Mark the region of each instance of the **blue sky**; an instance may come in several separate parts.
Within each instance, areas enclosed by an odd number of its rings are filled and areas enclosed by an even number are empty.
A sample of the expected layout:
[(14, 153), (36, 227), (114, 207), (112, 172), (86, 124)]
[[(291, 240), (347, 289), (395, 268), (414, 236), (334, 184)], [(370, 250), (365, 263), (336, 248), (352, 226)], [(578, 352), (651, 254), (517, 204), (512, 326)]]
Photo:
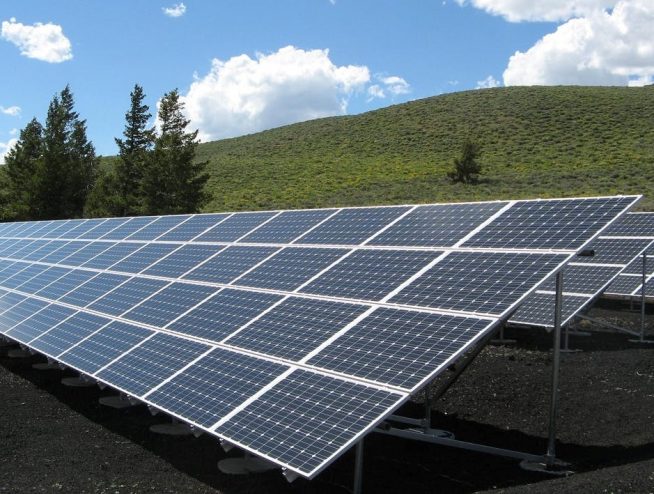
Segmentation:
[(641, 85), (653, 81), (654, 53), (651, 30), (654, 20), (652, 0), (438, 0), (296, 0), (205, 1), (111, 0), (4, 0), (0, 6), (1, 37), (0, 42), (0, 155), (10, 146), (18, 131), (34, 116), (43, 121), (49, 100), (69, 82), (74, 93), (78, 112), (87, 120), (89, 134), (99, 154), (115, 154), (114, 137), (121, 134), (130, 91), (136, 82), (143, 86), (151, 109), (165, 92), (177, 87), (185, 99), (189, 117), (204, 141), (232, 136), (326, 115), (354, 114), (405, 101), (483, 86), (527, 84), (596, 84)]

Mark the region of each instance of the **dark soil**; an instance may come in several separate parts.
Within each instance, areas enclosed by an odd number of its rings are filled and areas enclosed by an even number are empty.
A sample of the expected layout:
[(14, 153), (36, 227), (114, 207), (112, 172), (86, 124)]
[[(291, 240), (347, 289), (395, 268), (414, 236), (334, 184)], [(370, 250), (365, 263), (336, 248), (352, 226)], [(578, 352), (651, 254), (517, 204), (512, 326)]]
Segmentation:
[[(112, 394), (107, 390), (63, 387), (59, 381), (71, 372), (33, 370), (31, 366), (38, 358), (15, 360), (0, 355), (0, 493), (55, 492), (100, 493), (154, 492), (159, 493), (345, 493), (351, 490), (354, 454), (351, 450), (311, 482), (300, 479), (289, 485), (278, 471), (242, 477), (227, 476), (217, 471), (216, 462), (239, 452), (224, 453), (215, 439), (210, 436), (174, 438), (149, 433), (148, 425), (167, 422), (166, 416), (151, 416), (144, 406), (119, 411), (98, 405), (98, 397)], [(628, 337), (585, 324), (593, 336), (571, 338), (571, 345), (584, 351), (562, 356), (557, 456), (572, 463), (575, 475), (559, 478), (523, 470), (515, 460), (374, 434), (365, 441), (364, 493), (393, 493), (472, 492), (498, 489), (506, 493), (585, 492), (654, 492), (654, 345), (640, 346), (628, 342)], [(504, 335), (518, 340), (514, 346), (487, 346), (443, 398), (433, 403), (432, 426), (453, 431), (458, 439), (540, 454), (545, 453), (551, 378), (551, 336), (539, 331), (513, 329)], [(592, 316), (634, 329), (638, 325), (639, 315), (616, 303), (592, 310)], [(403, 415), (419, 417), (423, 408), (419, 396), (402, 410)]]

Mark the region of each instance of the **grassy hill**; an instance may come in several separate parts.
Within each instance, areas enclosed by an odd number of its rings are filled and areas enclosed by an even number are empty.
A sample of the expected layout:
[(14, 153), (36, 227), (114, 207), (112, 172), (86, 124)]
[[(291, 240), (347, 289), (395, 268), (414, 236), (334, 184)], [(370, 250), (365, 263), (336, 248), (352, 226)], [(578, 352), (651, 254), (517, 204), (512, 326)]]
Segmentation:
[[(206, 211), (309, 207), (393, 203), (409, 203), (629, 193), (643, 193), (648, 196), (641, 204), (642, 209), (654, 209), (654, 86), (642, 88), (606, 87), (564, 87), (502, 88), (454, 93), (401, 104), (355, 116), (326, 118), (287, 126), (247, 136), (202, 144), (199, 148), (199, 158), (209, 160), (210, 186), (213, 197)], [(485, 169), (482, 182), (476, 185), (451, 184), (446, 175), (466, 136), (478, 141), (484, 149), (482, 159)]]

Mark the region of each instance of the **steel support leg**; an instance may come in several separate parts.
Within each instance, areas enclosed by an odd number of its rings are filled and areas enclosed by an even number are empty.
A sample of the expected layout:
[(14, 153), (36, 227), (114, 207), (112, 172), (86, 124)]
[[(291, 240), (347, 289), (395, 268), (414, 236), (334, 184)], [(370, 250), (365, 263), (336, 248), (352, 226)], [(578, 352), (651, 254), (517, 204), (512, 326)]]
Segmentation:
[(429, 431), (431, 428), (431, 407), (432, 403), (431, 394), (431, 386), (429, 383), (424, 389), (425, 396), (424, 409), (425, 416), (424, 419), (424, 427), (425, 431)]
[(355, 453), (355, 466), (354, 477), (353, 494), (362, 494), (363, 472), (363, 465), (364, 443), (364, 438), (362, 437), (358, 442), (356, 446)]
[(645, 339), (645, 331), (646, 295), (647, 273), (647, 254), (643, 252), (642, 259), (642, 274), (641, 297), (640, 301), (641, 303), (641, 307), (640, 330), (638, 339), (629, 340), (630, 342), (641, 343), (654, 343), (654, 340), (649, 340)]
[(561, 345), (561, 315), (562, 303), (563, 281), (563, 274), (562, 270), (557, 273), (556, 280), (556, 289), (554, 319), (554, 335), (552, 373), (552, 384), (549, 423), (549, 430), (546, 460), (548, 466), (554, 466), (556, 462), (556, 419), (558, 408), (559, 380)]

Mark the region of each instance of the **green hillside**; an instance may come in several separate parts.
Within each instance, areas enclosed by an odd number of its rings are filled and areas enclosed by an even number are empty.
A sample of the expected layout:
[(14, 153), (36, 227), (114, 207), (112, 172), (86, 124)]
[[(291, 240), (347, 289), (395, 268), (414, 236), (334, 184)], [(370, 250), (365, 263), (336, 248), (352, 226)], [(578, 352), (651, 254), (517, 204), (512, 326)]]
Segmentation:
[[(643, 193), (648, 196), (641, 204), (642, 209), (654, 209), (654, 86), (642, 88), (606, 87), (557, 87), (503, 88), (454, 93), (401, 104), (359, 115), (328, 118), (292, 125), (248, 136), (201, 144), (198, 158), (210, 160), (210, 187), (213, 197), (206, 211), (310, 207), (391, 203), (407, 203), (630, 193)], [(476, 185), (451, 185), (446, 174), (464, 139), (468, 136), (482, 145), (485, 170), (482, 182)]]

